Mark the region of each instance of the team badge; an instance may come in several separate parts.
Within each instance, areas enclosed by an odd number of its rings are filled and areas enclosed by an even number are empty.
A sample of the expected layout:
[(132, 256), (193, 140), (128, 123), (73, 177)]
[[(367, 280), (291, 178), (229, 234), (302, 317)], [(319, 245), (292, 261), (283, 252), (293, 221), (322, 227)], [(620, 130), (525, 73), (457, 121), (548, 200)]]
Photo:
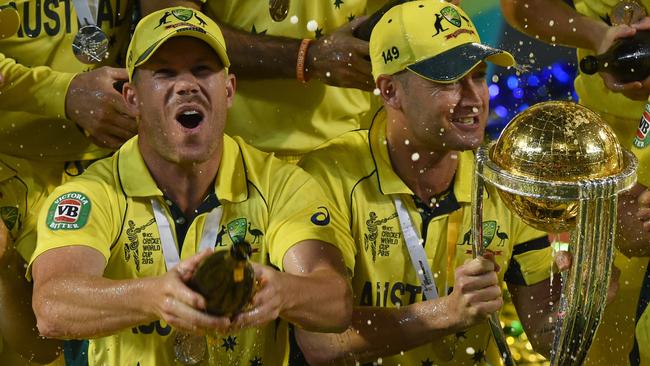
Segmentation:
[(443, 17), (449, 22), (457, 27), (461, 27), (461, 19), (460, 15), (457, 10), (452, 7), (447, 7), (443, 8), (440, 12)]
[(12, 206), (7, 206), (3, 207), (0, 207), (0, 217), (9, 231), (11, 231), (15, 226), (18, 220), (19, 212), (18, 207)]
[(48, 226), (51, 230), (74, 230), (83, 228), (86, 225), (91, 208), (91, 202), (84, 194), (77, 192), (71, 192), (59, 196), (52, 204), (49, 208), (46, 221)]
[(230, 237), (233, 243), (239, 243), (244, 242), (247, 231), (247, 220), (244, 218), (239, 218), (234, 220), (227, 224), (227, 230)]
[(187, 21), (191, 19), (194, 14), (195, 13), (191, 10), (187, 9), (174, 9), (173, 11), (172, 9), (172, 14), (178, 19), (182, 21)]
[(634, 146), (638, 148), (644, 148), (650, 144), (650, 138), (648, 133), (650, 129), (650, 105), (646, 105), (645, 110), (641, 118), (635, 137), (633, 141)]

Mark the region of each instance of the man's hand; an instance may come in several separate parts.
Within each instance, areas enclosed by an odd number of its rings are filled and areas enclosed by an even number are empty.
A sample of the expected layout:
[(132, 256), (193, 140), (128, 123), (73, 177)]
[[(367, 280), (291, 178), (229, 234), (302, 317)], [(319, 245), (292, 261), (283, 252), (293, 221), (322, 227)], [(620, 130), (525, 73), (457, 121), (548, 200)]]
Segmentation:
[[(608, 288), (607, 292), (607, 296), (606, 303), (608, 304), (612, 302), (616, 295), (618, 291), (619, 287), (619, 282), (621, 271), (616, 266), (612, 265), (612, 271)], [(572, 256), (570, 252), (566, 251), (558, 251), (555, 255), (554, 259), (555, 263), (558, 268), (560, 272), (568, 271), (572, 265)]]
[(650, 233), (650, 190), (646, 189), (637, 197), (638, 209), (636, 215), (638, 219), (642, 222), (642, 227), (644, 232)]
[(497, 273), (500, 269), (494, 260), (494, 255), (490, 253), (485, 253), (482, 257), (478, 257), (456, 268), (454, 288), (452, 293), (448, 297), (452, 302), (450, 309), (455, 310), (456, 323), (459, 324), (461, 329), (465, 329), (487, 319), (490, 314), (499, 310), (503, 304)]
[(185, 284), (189, 281), (203, 259), (212, 254), (212, 250), (206, 250), (180, 263), (169, 271), (163, 276), (158, 278), (155, 284), (159, 290), (161, 298), (156, 299), (155, 303), (157, 307), (156, 312), (160, 318), (173, 327), (186, 332), (201, 335), (213, 330), (220, 334), (225, 334), (229, 332), (231, 324), (229, 319), (225, 317), (216, 317), (206, 313), (206, 301), (200, 294), (193, 291)]
[(281, 277), (285, 274), (267, 266), (256, 263), (252, 263), (255, 273), (255, 277), (258, 282), (258, 288), (251, 301), (251, 309), (235, 316), (233, 320), (233, 329), (239, 329), (251, 327), (260, 327), (273, 320), (279, 317), (281, 312), (284, 308), (282, 290), (280, 285)]
[[(640, 81), (636, 81), (627, 83), (623, 83), (619, 81), (612, 75), (606, 72), (599, 72), (602, 78), (606, 87), (612, 91), (623, 94), (628, 98), (634, 100), (646, 101), (650, 93), (650, 77)], [(637, 31), (650, 29), (650, 17), (646, 17), (637, 23), (630, 25), (623, 25), (613, 26), (608, 29), (602, 41), (596, 50), (598, 55), (605, 52), (611, 47), (613, 43), (619, 39), (633, 36)]]
[(134, 116), (129, 112), (120, 92), (114, 89), (113, 84), (121, 80), (128, 80), (128, 75), (125, 69), (107, 67), (104, 67), (77, 75), (72, 81), (68, 89), (65, 106), (66, 116), (85, 130), (91, 140), (99, 146), (115, 149), (119, 148), (123, 143), (137, 133), (137, 125)]
[(371, 74), (371, 64), (369, 60), (369, 48), (368, 43), (353, 36), (354, 29), (368, 17), (360, 17), (341, 27), (331, 34), (315, 41), (309, 47), (305, 64), (305, 68), (308, 78), (317, 79), (326, 84), (334, 86), (360, 89), (370, 91), (374, 89), (374, 80)]

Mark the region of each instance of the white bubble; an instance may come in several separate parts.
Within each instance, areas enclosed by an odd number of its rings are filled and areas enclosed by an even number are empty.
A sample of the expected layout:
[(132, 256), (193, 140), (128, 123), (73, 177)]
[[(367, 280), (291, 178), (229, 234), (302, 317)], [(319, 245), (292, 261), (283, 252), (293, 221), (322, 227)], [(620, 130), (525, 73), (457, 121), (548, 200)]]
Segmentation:
[(411, 155), (411, 160), (414, 161), (418, 161), (420, 157), (419, 153), (416, 152)]
[(556, 38), (555, 36), (552, 36), (551, 39), (552, 42), (555, 42)]
[(470, 355), (474, 355), (475, 353), (475, 351), (473, 347), (467, 347), (466, 349), (466, 353)]
[(552, 27), (554, 26), (554, 20), (550, 20), (549, 22), (549, 26)]
[(372, 324), (372, 321), (371, 320), (367, 320), (367, 324), (370, 325)]
[(377, 96), (381, 95), (380, 94), (380, 90), (379, 88), (375, 88), (373, 91), (373, 94)]
[(569, 23), (573, 23), (574, 19), (575, 18), (569, 18), (568, 21)]
[(529, 58), (534, 58), (534, 54), (532, 51), (529, 55)]
[(499, 76), (495, 74), (495, 75), (492, 76), (492, 82), (494, 83), (498, 83), (499, 79)]
[(477, 107), (473, 107), (472, 109), (473, 113), (478, 113), (479, 109)]
[(405, 145), (409, 145), (410, 143), (411, 142), (407, 139), (405, 139), (404, 142)]
[(377, 365), (382, 365), (383, 361), (383, 360), (381, 357), (377, 359)]
[(299, 20), (299, 18), (295, 15), (294, 15), (290, 17), (290, 23), (293, 24), (297, 24)]
[(331, 74), (328, 70), (325, 75), (325, 76), (329, 78), (331, 75)]
[(308, 20), (307, 27), (306, 25), (308, 31), (313, 32), (318, 28), (318, 23), (315, 21), (317, 20), (310, 20), (309, 22)]

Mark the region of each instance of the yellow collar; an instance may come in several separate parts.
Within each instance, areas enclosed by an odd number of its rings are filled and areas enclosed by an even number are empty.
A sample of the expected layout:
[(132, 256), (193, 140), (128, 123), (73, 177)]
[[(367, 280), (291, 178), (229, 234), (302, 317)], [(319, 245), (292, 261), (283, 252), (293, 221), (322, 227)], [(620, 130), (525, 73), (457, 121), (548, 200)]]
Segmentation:
[[(386, 115), (385, 110), (381, 109), (375, 117), (369, 131), (369, 144), (370, 150), (377, 172), (379, 183), (380, 192), (385, 195), (396, 194), (404, 194), (413, 195), (412, 191), (402, 180), (393, 169), (389, 155), (386, 134)], [(458, 202), (471, 202), (471, 192), (473, 183), (474, 155), (472, 151), (459, 152), (459, 162), (454, 180), (454, 194)]]
[[(118, 153), (118, 170), (121, 183), (126, 195), (133, 197), (147, 197), (163, 195), (150, 173), (142, 157), (138, 144), (137, 136), (123, 144)], [(246, 177), (246, 169), (240, 147), (233, 139), (228, 136), (224, 135), (223, 142), (224, 146), (223, 153), (215, 183), (215, 191), (220, 201), (240, 202), (246, 200), (248, 196), (248, 191)]]

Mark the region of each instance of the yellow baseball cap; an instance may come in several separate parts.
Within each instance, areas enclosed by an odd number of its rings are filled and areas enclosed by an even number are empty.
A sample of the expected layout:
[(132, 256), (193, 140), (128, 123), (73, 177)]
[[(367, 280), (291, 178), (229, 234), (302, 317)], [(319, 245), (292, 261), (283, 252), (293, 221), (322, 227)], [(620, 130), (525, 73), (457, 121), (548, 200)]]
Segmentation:
[(225, 68), (231, 66), (227, 55), (225, 41), (219, 27), (211, 18), (200, 12), (186, 7), (172, 7), (153, 12), (140, 20), (136, 27), (128, 48), (126, 66), (131, 82), (135, 68), (145, 63), (158, 48), (167, 40), (173, 37), (181, 36), (194, 37), (204, 41), (215, 50)]
[(0, 6), (0, 39), (8, 38), (12, 36), (18, 31), (20, 24), (20, 17), (18, 11), (12, 7), (7, 5), (8, 6)]
[(444, 0), (420, 0), (411, 1), (395, 6), (385, 13), (373, 29), (369, 43), (372, 71), (375, 80), (382, 74), (391, 75), (406, 69), (434, 82), (447, 83), (455, 82), (463, 77), (482, 61), (486, 60), (501, 66), (514, 66), (515, 61), (511, 53), (482, 44), (477, 31), (472, 22), (462, 9)]

